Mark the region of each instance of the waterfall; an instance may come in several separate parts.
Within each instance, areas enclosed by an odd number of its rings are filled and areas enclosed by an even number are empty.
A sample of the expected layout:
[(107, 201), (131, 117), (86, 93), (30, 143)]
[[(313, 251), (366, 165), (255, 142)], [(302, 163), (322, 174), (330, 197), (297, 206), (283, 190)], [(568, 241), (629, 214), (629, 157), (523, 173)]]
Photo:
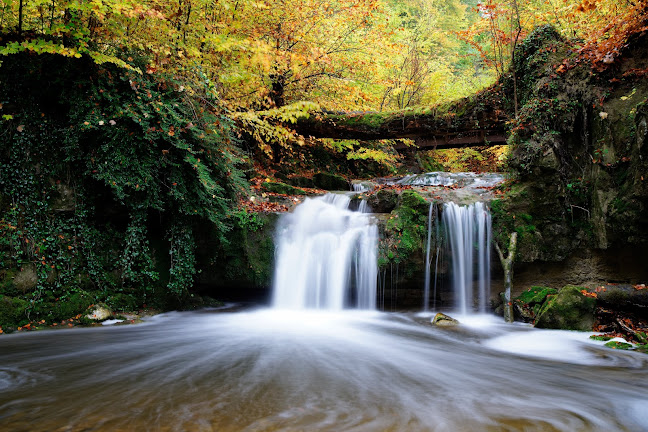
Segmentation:
[[(430, 255), (432, 239), (432, 232), (433, 216), (436, 220), (436, 207), (435, 203), (431, 203), (429, 207), (428, 217), (427, 236), (426, 250), (425, 267), (424, 290), (424, 298), (423, 311), (428, 313), (429, 309), (430, 280), (431, 270), (431, 262)], [(438, 241), (438, 235), (435, 239), (435, 241)], [(437, 254), (437, 263), (438, 261), (438, 252)], [(435, 277), (436, 275), (436, 267), (435, 269)]]
[(378, 229), (369, 213), (349, 211), (350, 197), (340, 194), (328, 194), (322, 197), (308, 198), (295, 208), (294, 212), (282, 216), (278, 226), (276, 258), (272, 303), (275, 308), (292, 309), (317, 309), (340, 310), (346, 307), (356, 307), (360, 309), (376, 309), (377, 255)]
[[(456, 308), (464, 315), (473, 310), (474, 296), (478, 298), (478, 308), (479, 312), (485, 312), (490, 292), (490, 259), (491, 237), (491, 218), (488, 209), (482, 201), (468, 206), (460, 206), (452, 202), (444, 205), (443, 218), (452, 264), (452, 283)], [(474, 293), (475, 277), (475, 271), (477, 275), (477, 293)]]

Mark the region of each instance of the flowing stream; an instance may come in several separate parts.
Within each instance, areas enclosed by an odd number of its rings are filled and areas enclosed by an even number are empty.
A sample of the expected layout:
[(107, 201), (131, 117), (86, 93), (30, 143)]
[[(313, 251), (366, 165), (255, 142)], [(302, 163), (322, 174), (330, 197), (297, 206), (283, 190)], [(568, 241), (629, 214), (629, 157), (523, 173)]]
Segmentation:
[(0, 430), (8, 432), (83, 431), (107, 432), (140, 431), (505, 431), (648, 431), (648, 355), (611, 350), (587, 339), (588, 334), (540, 330), (494, 322), (467, 322), (455, 329), (436, 329), (408, 315), (357, 311), (305, 311), (259, 310), (246, 312), (203, 311), (165, 314), (140, 325), (63, 330), (7, 335), (0, 338)]

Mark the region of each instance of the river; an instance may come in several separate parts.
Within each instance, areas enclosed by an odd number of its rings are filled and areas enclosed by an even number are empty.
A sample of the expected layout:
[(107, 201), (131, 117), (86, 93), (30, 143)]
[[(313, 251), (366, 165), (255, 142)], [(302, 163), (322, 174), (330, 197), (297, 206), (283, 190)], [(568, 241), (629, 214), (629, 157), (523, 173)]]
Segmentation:
[(588, 339), (588, 333), (540, 330), (521, 325), (508, 325), (493, 317), (464, 317), (460, 327), (439, 329), (428, 324), (429, 319), (410, 314), (394, 314), (371, 311), (292, 311), (262, 309), (236, 312), (214, 310), (166, 313), (137, 325), (80, 328), (5, 335), (0, 340), (0, 430), (13, 432), (150, 431), (529, 431), (648, 431), (648, 355), (612, 350)]

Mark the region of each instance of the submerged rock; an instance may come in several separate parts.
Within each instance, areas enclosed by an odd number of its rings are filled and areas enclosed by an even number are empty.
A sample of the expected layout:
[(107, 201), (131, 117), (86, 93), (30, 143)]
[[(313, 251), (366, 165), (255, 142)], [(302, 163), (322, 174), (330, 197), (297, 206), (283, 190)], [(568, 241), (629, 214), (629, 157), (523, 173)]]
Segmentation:
[(542, 328), (587, 331), (591, 331), (595, 321), (594, 315), (596, 303), (595, 298), (586, 296), (581, 292), (581, 288), (574, 286), (566, 286), (559, 291), (557, 295), (549, 295), (539, 312), (536, 319), (535, 327)]
[(461, 323), (457, 320), (445, 314), (441, 313), (437, 313), (432, 319), (431, 322), (433, 325), (446, 327), (444, 326), (455, 326), (460, 324)]

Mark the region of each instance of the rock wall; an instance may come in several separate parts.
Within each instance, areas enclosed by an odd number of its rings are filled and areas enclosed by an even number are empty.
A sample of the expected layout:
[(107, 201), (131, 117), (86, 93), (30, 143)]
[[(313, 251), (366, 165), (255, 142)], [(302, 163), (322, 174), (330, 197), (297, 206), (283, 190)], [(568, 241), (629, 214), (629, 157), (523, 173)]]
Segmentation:
[(601, 72), (586, 62), (576, 62), (576, 53), (551, 28), (545, 27), (536, 31), (521, 45), (516, 66), (522, 84), (520, 113), (512, 127), (510, 142), (514, 148), (509, 162), (515, 179), (505, 186), (503, 197), (493, 203), (495, 239), (504, 246), (511, 230), (517, 231), (520, 237), (514, 283), (516, 292), (540, 283), (558, 287), (568, 284), (590, 284), (611, 281), (641, 282), (648, 280), (648, 267), (644, 265), (645, 248), (648, 243), (648, 217), (645, 209), (648, 204), (648, 105), (648, 83), (644, 77), (648, 66), (648, 35), (640, 34), (632, 37), (617, 61)]

